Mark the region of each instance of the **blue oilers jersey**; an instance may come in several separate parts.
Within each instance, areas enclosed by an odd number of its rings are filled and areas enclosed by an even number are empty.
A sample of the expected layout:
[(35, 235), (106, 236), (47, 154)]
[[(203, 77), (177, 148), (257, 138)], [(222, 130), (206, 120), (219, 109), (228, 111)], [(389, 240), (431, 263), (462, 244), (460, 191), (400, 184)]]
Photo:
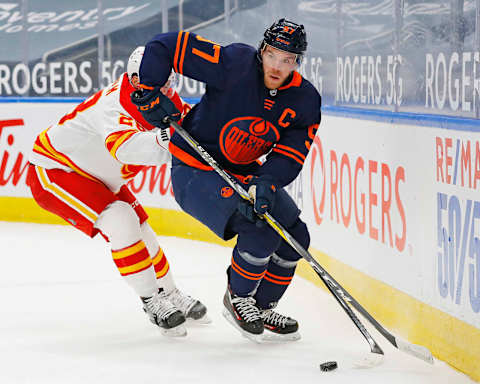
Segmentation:
[[(296, 178), (303, 165), (320, 122), (321, 97), (313, 85), (295, 71), (280, 88), (273, 92), (264, 85), (262, 66), (257, 57), (256, 49), (248, 45), (236, 43), (222, 46), (193, 33), (181, 31), (174, 33), (158, 34), (146, 46), (140, 69), (140, 83), (149, 86), (162, 85), (167, 79), (172, 68), (178, 73), (206, 83), (206, 93), (184, 119), (182, 125), (223, 168), (236, 176), (259, 175), (270, 175), (280, 187), (288, 184)], [(191, 166), (206, 170), (211, 169), (177, 133), (171, 138), (170, 149), (174, 157)], [(266, 159), (261, 166), (259, 160), (266, 155)]]

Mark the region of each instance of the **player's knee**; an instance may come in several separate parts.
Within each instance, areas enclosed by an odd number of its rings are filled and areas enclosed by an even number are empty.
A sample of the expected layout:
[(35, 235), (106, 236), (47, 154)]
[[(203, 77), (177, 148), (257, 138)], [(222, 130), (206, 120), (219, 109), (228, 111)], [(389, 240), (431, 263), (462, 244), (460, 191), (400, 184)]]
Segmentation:
[(257, 257), (266, 257), (275, 251), (279, 246), (281, 239), (275, 231), (268, 226), (264, 226), (259, 228), (253, 223), (250, 229), (238, 233), (237, 245), (240, 251), (245, 251)]
[(300, 244), (304, 249), (308, 249), (308, 248), (310, 244), (310, 237), (308, 229), (306, 225), (303, 221), (298, 218), (297, 219), (297, 220), (293, 226), (289, 228), (289, 232)]
[(94, 226), (99, 229), (109, 238), (112, 243), (124, 243), (127, 245), (133, 241), (137, 241), (140, 237), (140, 225), (138, 217), (132, 207), (128, 203), (121, 201), (115, 201), (106, 208), (99, 216)]
[[(273, 261), (277, 260), (276, 263), (284, 267), (288, 266), (291, 267), (293, 266), (292, 262), (295, 262), (301, 259), (301, 255), (297, 252), (288, 244), (284, 240), (282, 242), (275, 252)], [(288, 231), (304, 249), (308, 249), (310, 242), (310, 236), (306, 224), (298, 218), (294, 225), (288, 228)]]

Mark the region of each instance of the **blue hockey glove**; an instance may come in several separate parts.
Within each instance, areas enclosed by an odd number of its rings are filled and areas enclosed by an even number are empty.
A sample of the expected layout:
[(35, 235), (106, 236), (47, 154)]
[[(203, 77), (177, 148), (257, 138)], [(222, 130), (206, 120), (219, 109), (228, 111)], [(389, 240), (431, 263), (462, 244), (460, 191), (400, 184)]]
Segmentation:
[(276, 187), (273, 181), (273, 179), (268, 176), (263, 176), (259, 177), (254, 177), (249, 185), (248, 192), (253, 202), (253, 207), (255, 212), (259, 214), (263, 214), (272, 211), (275, 203), (275, 197)]
[(180, 120), (181, 115), (173, 103), (165, 96), (160, 91), (161, 88), (157, 86), (152, 90), (147, 93), (136, 91), (131, 94), (131, 102), (136, 105), (138, 109), (147, 122), (158, 128), (166, 128), (170, 125), (164, 121), (166, 117), (170, 117), (172, 120), (176, 121)]
[(247, 220), (254, 224), (259, 228), (263, 227), (266, 224), (265, 221), (258, 217), (254, 210), (254, 207), (250, 201), (244, 200), (243, 199), (237, 204), (237, 209), (241, 214), (247, 218)]

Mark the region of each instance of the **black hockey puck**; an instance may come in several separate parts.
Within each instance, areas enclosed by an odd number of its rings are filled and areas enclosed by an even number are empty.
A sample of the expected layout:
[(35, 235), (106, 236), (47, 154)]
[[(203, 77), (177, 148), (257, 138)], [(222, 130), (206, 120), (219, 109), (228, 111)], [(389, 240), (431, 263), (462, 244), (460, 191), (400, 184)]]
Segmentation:
[(320, 364), (320, 367), (321, 371), (326, 372), (334, 370), (338, 367), (338, 365), (336, 361), (330, 361)]

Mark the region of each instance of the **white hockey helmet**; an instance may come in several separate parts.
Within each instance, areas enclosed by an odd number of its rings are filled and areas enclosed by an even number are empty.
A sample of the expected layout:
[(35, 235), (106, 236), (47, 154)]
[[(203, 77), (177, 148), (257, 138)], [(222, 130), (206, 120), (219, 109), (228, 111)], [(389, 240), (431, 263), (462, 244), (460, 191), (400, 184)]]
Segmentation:
[(142, 60), (145, 48), (144, 46), (138, 46), (131, 54), (128, 60), (127, 66), (127, 70), (128, 78), (130, 82), (133, 86), (132, 80), (132, 76), (137, 75), (135, 76), (139, 76), (140, 65)]

